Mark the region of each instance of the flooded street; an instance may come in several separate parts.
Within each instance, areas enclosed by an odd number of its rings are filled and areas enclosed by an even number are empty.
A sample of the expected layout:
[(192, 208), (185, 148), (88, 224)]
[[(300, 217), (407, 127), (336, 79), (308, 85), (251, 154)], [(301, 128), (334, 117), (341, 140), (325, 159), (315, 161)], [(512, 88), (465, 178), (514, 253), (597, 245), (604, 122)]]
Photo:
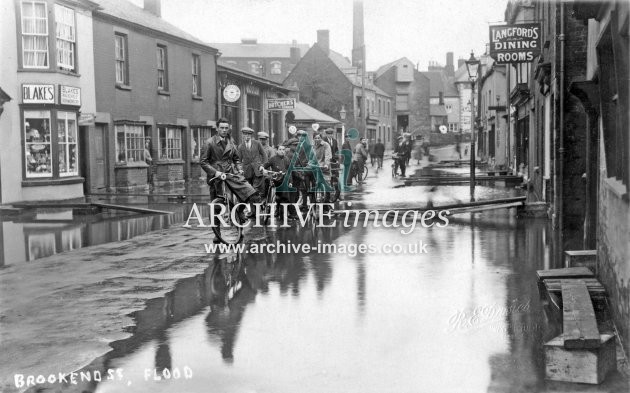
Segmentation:
[[(426, 244), (426, 253), (308, 253), (227, 254), (208, 256), (205, 273), (180, 281), (168, 296), (149, 301), (145, 310), (133, 314), (136, 326), (132, 337), (113, 344), (114, 350), (85, 368), (112, 372), (113, 379), (84, 385), (84, 391), (100, 392), (513, 392), (577, 391), (626, 392), (629, 386), (617, 372), (598, 387), (545, 381), (542, 344), (559, 333), (559, 327), (545, 317), (536, 283), (536, 270), (554, 268), (551, 256), (551, 232), (546, 220), (517, 220), (513, 211), (501, 210), (462, 215), (443, 228), (418, 228), (407, 236), (392, 228), (329, 228), (297, 227), (250, 231), (246, 238), (257, 243), (300, 243), (371, 244), (379, 251), (386, 245)], [(362, 194), (353, 194), (353, 200), (371, 207), (386, 204), (392, 190), (375, 191), (375, 186), (391, 182), (387, 174), (370, 176)], [(450, 187), (429, 193), (426, 187), (401, 188), (421, 204), (438, 195), (466, 198), (467, 187)], [(506, 194), (512, 191), (481, 187), (480, 194)]]

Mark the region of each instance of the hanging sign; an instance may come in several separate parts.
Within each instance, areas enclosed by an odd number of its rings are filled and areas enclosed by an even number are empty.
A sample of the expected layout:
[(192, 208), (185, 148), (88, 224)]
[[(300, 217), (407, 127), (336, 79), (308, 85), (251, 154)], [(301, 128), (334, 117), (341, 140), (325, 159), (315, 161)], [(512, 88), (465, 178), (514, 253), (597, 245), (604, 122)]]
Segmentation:
[(490, 26), (490, 56), (499, 64), (511, 64), (531, 62), (541, 53), (541, 27), (540, 23), (525, 23), (522, 24)]
[(295, 102), (296, 102), (294, 98), (267, 98), (267, 110), (282, 110), (295, 109)]

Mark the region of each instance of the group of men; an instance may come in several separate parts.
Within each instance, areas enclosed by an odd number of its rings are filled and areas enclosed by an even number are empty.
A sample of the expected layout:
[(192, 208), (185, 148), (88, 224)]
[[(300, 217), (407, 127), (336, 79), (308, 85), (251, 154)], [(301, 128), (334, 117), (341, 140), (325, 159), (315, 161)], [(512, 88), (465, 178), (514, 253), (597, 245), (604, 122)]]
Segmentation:
[[(331, 164), (338, 152), (338, 146), (333, 129), (327, 129), (324, 134), (316, 132), (313, 136), (313, 143), (310, 149), (304, 148), (298, 151), (300, 142), (304, 142), (309, 137), (305, 131), (291, 127), (289, 138), (275, 149), (269, 143), (269, 135), (264, 132), (258, 132), (258, 140), (253, 139), (254, 130), (247, 127), (241, 129), (242, 141), (237, 147), (229, 133), (230, 123), (222, 117), (217, 123), (217, 134), (210, 138), (200, 160), (201, 167), (207, 174), (212, 200), (216, 195), (215, 180), (225, 173), (231, 174), (224, 180), (226, 184), (239, 200), (248, 203), (257, 203), (262, 201), (271, 185), (279, 186), (284, 178), (275, 178), (272, 182), (265, 176), (268, 171), (286, 173), (296, 153), (294, 166), (302, 168), (311, 166), (313, 172), (292, 171), (290, 181), (294, 188), (308, 189), (318, 181), (313, 173), (323, 173), (326, 180), (330, 182)], [(276, 200), (280, 202), (295, 203), (299, 197), (298, 193), (285, 191), (276, 193)], [(307, 198), (303, 198), (304, 205)], [(308, 187), (299, 187), (304, 184)]]

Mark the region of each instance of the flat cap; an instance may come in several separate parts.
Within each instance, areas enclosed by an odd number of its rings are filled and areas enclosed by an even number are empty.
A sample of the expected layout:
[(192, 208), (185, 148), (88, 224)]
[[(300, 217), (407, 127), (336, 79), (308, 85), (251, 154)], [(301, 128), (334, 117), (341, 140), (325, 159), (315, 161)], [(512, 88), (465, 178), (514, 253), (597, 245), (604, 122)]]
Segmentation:
[(245, 134), (253, 134), (254, 132), (254, 130), (248, 127), (243, 127), (241, 130), (242, 133)]
[(262, 138), (269, 138), (269, 134), (265, 132), (261, 131), (262, 132), (258, 132), (257, 135), (259, 139)]
[(304, 130), (298, 130), (297, 133), (297, 135), (308, 135), (308, 133)]
[(330, 134), (334, 133), (334, 129), (330, 128), (328, 128), (324, 131), (328, 134)]

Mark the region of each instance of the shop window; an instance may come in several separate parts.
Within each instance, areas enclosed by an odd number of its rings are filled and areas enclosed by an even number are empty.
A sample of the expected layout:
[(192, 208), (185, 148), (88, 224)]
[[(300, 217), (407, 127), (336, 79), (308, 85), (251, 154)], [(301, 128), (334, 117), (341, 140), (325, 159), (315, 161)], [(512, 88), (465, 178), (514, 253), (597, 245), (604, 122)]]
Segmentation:
[(192, 58), (192, 94), (195, 96), (201, 96), (201, 77), (200, 56), (193, 53)]
[(181, 159), (181, 129), (176, 127), (172, 127), (158, 126), (159, 144), (158, 150), (159, 148), (160, 159), (164, 160), (169, 159)]
[(116, 84), (129, 85), (128, 69), (127, 40), (127, 36), (122, 34), (116, 33), (115, 36), (115, 57), (116, 79)]
[(448, 123), (448, 128), (449, 132), (458, 132), (459, 130), (459, 125), (460, 124), (451, 122), (452, 123)]
[(190, 131), (191, 131), (191, 153), (193, 159), (199, 159), (201, 155), (204, 150), (205, 145), (207, 141), (212, 135), (210, 127), (204, 126), (197, 127), (192, 127)]
[(281, 62), (277, 61), (273, 61), (272, 63), (271, 61), (271, 71), (270, 71), (272, 75), (278, 75), (282, 74), (282, 66)]
[(63, 112), (59, 111), (57, 115), (58, 152), (59, 172), (60, 176), (78, 176), (77, 143), (77, 128), (76, 113), (70, 112)]
[(57, 66), (62, 69), (73, 71), (75, 70), (75, 46), (76, 42), (75, 25), (75, 11), (67, 7), (55, 4), (56, 45), (57, 55)]
[(51, 111), (24, 111), (25, 162), (27, 178), (48, 177), (52, 177), (52, 150), (51, 131), (50, 127), (51, 123)]
[(48, 22), (47, 3), (40, 1), (22, 1), (21, 6), (22, 44), (23, 68), (49, 68), (48, 30)]
[(126, 124), (115, 124), (116, 140), (116, 151), (117, 163), (122, 164), (144, 162), (144, 128), (142, 125)]
[(158, 90), (168, 91), (168, 79), (167, 56), (167, 48), (162, 45), (157, 45), (157, 66), (158, 86)]

